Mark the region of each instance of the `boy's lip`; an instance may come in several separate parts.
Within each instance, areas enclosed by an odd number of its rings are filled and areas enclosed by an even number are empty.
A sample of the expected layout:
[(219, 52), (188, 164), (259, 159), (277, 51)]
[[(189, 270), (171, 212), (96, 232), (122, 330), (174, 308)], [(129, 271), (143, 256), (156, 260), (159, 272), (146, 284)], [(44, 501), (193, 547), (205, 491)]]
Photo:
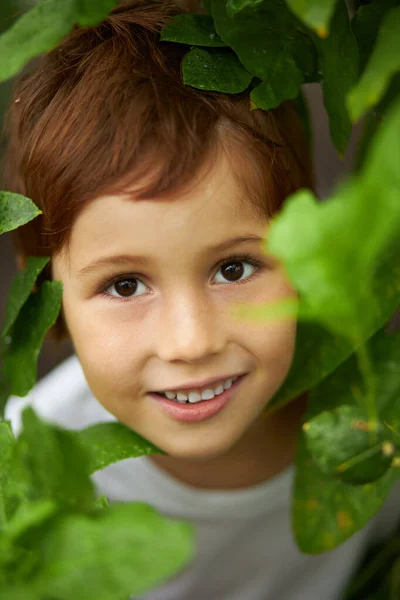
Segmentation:
[(233, 398), (238, 390), (245, 375), (243, 375), (229, 388), (220, 394), (212, 399), (198, 402), (199, 403), (180, 403), (176, 401), (169, 400), (155, 393), (150, 393), (149, 396), (161, 406), (165, 414), (175, 420), (190, 423), (203, 421), (208, 419), (219, 413)]
[(194, 381), (186, 384), (177, 385), (172, 387), (161, 388), (157, 390), (154, 390), (150, 393), (160, 393), (177, 391), (186, 390), (191, 390), (204, 388), (208, 386), (212, 386), (216, 384), (227, 380), (228, 379), (232, 379), (236, 377), (240, 377), (246, 373), (241, 372), (241, 373), (232, 374), (224, 376), (217, 377)]

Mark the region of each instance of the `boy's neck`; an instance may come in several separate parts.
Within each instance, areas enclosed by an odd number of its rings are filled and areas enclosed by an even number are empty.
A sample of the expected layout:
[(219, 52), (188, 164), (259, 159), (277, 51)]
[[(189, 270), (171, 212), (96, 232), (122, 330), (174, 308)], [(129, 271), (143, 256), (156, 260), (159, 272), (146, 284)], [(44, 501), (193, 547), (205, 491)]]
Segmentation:
[(297, 398), (267, 419), (261, 418), (252, 426), (235, 446), (226, 454), (214, 460), (202, 462), (172, 457), (168, 455), (153, 455), (149, 458), (154, 464), (171, 475), (178, 480), (194, 487), (205, 489), (233, 490), (253, 486), (268, 480), (278, 474), (294, 461), (296, 453), (297, 434), (302, 417), (306, 408), (307, 392)]

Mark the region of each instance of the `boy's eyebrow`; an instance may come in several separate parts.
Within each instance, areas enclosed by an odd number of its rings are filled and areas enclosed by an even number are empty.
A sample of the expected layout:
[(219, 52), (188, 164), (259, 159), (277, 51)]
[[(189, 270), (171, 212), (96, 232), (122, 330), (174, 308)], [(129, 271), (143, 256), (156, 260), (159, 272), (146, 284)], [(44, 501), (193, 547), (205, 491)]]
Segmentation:
[[(123, 254), (109, 257), (101, 258), (80, 269), (77, 273), (77, 278), (81, 278), (91, 272), (103, 267), (116, 266), (123, 264), (130, 264), (133, 262), (142, 266), (148, 266), (152, 260), (144, 256), (138, 256)], [(265, 238), (252, 234), (246, 234), (248, 235), (233, 238), (208, 248), (208, 250), (213, 252), (226, 250), (235, 245), (251, 242), (261, 242)]]

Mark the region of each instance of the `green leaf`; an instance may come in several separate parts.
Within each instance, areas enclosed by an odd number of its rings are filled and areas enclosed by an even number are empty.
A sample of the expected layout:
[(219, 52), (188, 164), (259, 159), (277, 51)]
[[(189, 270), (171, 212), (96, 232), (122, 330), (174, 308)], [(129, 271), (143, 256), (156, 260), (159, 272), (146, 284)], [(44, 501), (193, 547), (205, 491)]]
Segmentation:
[(85, 600), (108, 600), (112, 598), (128, 598), (132, 594), (143, 594), (173, 575), (190, 561), (194, 556), (193, 527), (186, 523), (167, 519), (150, 506), (143, 503), (123, 503), (92, 515), (70, 515), (58, 520), (51, 529), (46, 529), (30, 543), (39, 551), (42, 561), (40, 568), (26, 582), (16, 581), (14, 586), (7, 587), (3, 593), (8, 599), (19, 591), (22, 598), (55, 598), (62, 600), (81, 598), (83, 588)]
[(55, 47), (71, 30), (76, 19), (76, 0), (40, 0), (32, 9), (27, 12), (10, 28), (0, 36), (0, 54), (2, 58), (0, 65), (0, 82), (8, 79), (19, 73), (24, 66), (33, 58)]
[(42, 500), (35, 502), (25, 502), (19, 505), (11, 520), (9, 522), (4, 534), (7, 537), (9, 541), (17, 541), (20, 537), (25, 536), (27, 532), (40, 526), (54, 516), (58, 512), (59, 508), (55, 502), (51, 500)]
[(61, 282), (53, 282), (45, 281), (39, 288), (38, 292), (32, 293), (22, 308), (16, 320), (9, 333), (9, 342), (4, 354), (4, 369), (5, 375), (10, 385), (11, 393), (18, 396), (26, 396), (35, 383), (37, 375), (37, 361), (46, 332), (56, 321), (61, 306), (62, 286)]
[(92, 425), (81, 430), (70, 432), (84, 449), (89, 458), (89, 472), (93, 473), (121, 460), (132, 457), (155, 454), (164, 454), (164, 452), (120, 422), (111, 422), (107, 423), (101, 423)]
[(6, 310), (6, 315), (2, 333), (2, 337), (5, 337), (15, 322), (22, 307), (25, 303), (31, 293), (37, 278), (51, 258), (45, 257), (28, 257), (26, 265), (24, 269), (18, 272), (13, 281)]
[(208, 15), (194, 14), (189, 13), (178, 15), (171, 19), (161, 32), (161, 41), (166, 41), (177, 42), (197, 46), (223, 47), (227, 45), (218, 35), (215, 30), (214, 23), (212, 17)]
[(365, 525), (379, 510), (398, 479), (398, 475), (394, 469), (390, 469), (384, 476), (374, 483), (357, 486), (349, 485), (334, 477), (324, 474), (318, 467), (307, 449), (303, 434), (299, 434), (294, 495), (292, 510), (292, 519), (293, 531), (298, 548), (305, 553), (316, 554), (328, 551), (342, 543)]
[[(7, 192), (0, 192), (0, 234), (16, 229), (32, 220), (42, 213), (34, 204), (31, 200), (21, 195)], [(1, 63), (3, 65), (3, 57)], [(2, 67), (0, 66), (0, 72)]]
[(119, 0), (76, 0), (76, 19), (79, 24), (84, 27), (97, 25), (105, 19), (113, 8), (119, 3)]
[(329, 31), (329, 25), (335, 8), (336, 0), (286, 0), (289, 7), (305, 24), (315, 30), (320, 38), (327, 38)]
[(63, 510), (84, 512), (92, 508), (94, 500), (94, 486), (89, 477), (89, 460), (84, 450), (77, 441), (73, 433), (41, 420), (35, 413), (31, 407), (26, 407), (22, 414), (23, 430), (17, 441), (17, 460), (22, 461), (29, 475), (30, 501), (47, 500), (53, 501)]
[(346, 148), (352, 131), (352, 127), (346, 104), (347, 95), (356, 83), (359, 69), (359, 60), (357, 43), (350, 26), (346, 4), (344, 0), (339, 0), (334, 13), (331, 23), (329, 36), (325, 39), (321, 39), (315, 36), (314, 41), (318, 50), (320, 69), (323, 75), (322, 83), (324, 102), (329, 118), (330, 131), (332, 140), (339, 154), (343, 155)]
[[(394, 484), (400, 477), (400, 469), (392, 468), (382, 477), (373, 483), (359, 486), (349, 485), (337, 478), (324, 473), (316, 463), (307, 447), (304, 431), (300, 431), (299, 439), (296, 476), (293, 506), (293, 524), (296, 541), (302, 552), (317, 553), (330, 550), (344, 541), (359, 529), (379, 510)], [(371, 357), (377, 377), (377, 400), (381, 420), (394, 427), (400, 416), (400, 380), (399, 375), (400, 347), (398, 335), (388, 335), (383, 328), (369, 342)], [(342, 405), (357, 406), (363, 393), (362, 381), (355, 356), (352, 356), (332, 374), (310, 392), (309, 407), (303, 422), (309, 421), (324, 411), (331, 411)]]
[(372, 55), (358, 83), (351, 91), (348, 97), (348, 106), (351, 117), (353, 121), (359, 119), (364, 112), (379, 102), (387, 88), (392, 77), (396, 73), (400, 70), (399, 34), (400, 32), (400, 6), (389, 11), (383, 19)]
[(359, 7), (351, 22), (352, 29), (357, 41), (359, 49), (360, 61), (360, 72), (363, 71), (369, 59), (373, 49), (381, 23), (383, 18), (390, 9), (398, 5), (398, 0), (375, 0)]
[[(295, 194), (283, 209), (280, 218), (271, 225), (268, 235), (267, 251), (284, 261), (289, 276), (300, 294), (299, 319), (318, 321), (333, 333), (347, 337), (355, 344), (370, 330), (376, 310), (376, 301), (371, 294), (373, 269), (379, 248), (374, 238), (374, 224), (377, 229), (376, 238), (382, 245), (384, 219), (378, 220), (375, 215), (370, 215), (371, 220), (375, 219), (370, 230), (371, 236), (369, 240), (364, 239), (368, 223), (362, 224), (360, 209), (365, 208), (366, 200), (361, 194), (360, 188), (353, 184), (337, 192), (334, 199), (323, 203), (318, 202), (311, 191), (303, 190)], [(364, 246), (363, 251), (353, 252), (359, 243)], [(388, 221), (390, 215), (385, 215)]]
[(252, 79), (252, 75), (244, 68), (234, 53), (224, 50), (207, 50), (199, 48), (193, 48), (183, 59), (182, 66), (183, 80), (185, 84), (196, 88), (234, 94), (244, 91), (249, 85)]
[(256, 99), (265, 106), (269, 106), (270, 100), (274, 106), (288, 98), (296, 97), (304, 77), (297, 65), (293, 52), (294, 41), (298, 35), (297, 22), (283, 1), (265, 2), (256, 8), (246, 8), (232, 18), (228, 14), (225, 3), (218, 0), (212, 0), (212, 11), (217, 32), (220, 36), (235, 52), (246, 69), (267, 84), (254, 95)]
[(392, 436), (389, 430), (383, 426), (383, 423), (368, 423), (368, 416), (364, 410), (354, 406), (342, 405), (331, 411), (324, 411), (303, 425), (307, 446), (319, 468), (325, 473), (338, 476), (345, 481), (352, 484), (362, 484), (369, 483), (378, 479), (390, 468), (395, 451), (395, 446), (391, 440)]
[[(332, 334), (318, 324), (299, 322), (297, 328), (297, 337), (295, 355), (288, 376), (280, 389), (268, 405), (269, 411), (274, 412), (304, 392), (313, 388), (332, 373), (354, 353), (355, 349), (353, 345), (343, 337)], [(400, 279), (400, 267), (398, 259), (400, 252), (400, 241), (397, 241), (387, 252), (380, 263), (373, 282), (373, 295), (379, 298), (379, 304), (374, 323), (368, 335), (368, 339), (388, 321), (399, 305)]]
[[(278, 61), (275, 66), (275, 70), (271, 71), (269, 79), (258, 86), (251, 92), (251, 99), (257, 108), (268, 110), (279, 106), (281, 102), (287, 99), (293, 99), (298, 96), (300, 87), (303, 82), (303, 76), (292, 57), (288, 55), (283, 54), (278, 57)], [(285, 78), (282, 78), (282, 73), (285, 73)]]
[(368, 159), (360, 176), (338, 190), (332, 199), (321, 203), (316, 200), (311, 191), (301, 190), (289, 199), (277, 219), (271, 224), (266, 243), (266, 251), (284, 261), (287, 272), (300, 295), (299, 318), (319, 322), (332, 332), (348, 338), (355, 346), (368, 336), (376, 321), (381, 293), (374, 295), (372, 291), (376, 266), (390, 244), (398, 239), (400, 231), (400, 204), (398, 200), (400, 177), (397, 161), (400, 154), (400, 103), (397, 103), (375, 140)]
[(289, 45), (290, 51), (297, 65), (303, 74), (304, 83), (320, 82), (321, 78), (321, 73), (319, 72), (317, 51), (313, 40), (306, 34), (301, 31), (296, 31)]
[[(341, 254), (347, 244), (349, 254), (338, 270), (338, 277), (347, 281), (353, 272), (353, 247), (357, 248), (357, 260), (366, 260), (374, 265), (373, 255), (381, 245), (385, 246), (393, 235), (392, 241), (377, 261), (373, 273), (368, 274), (372, 291), (366, 305), (361, 309), (363, 313), (371, 312), (371, 326), (366, 334), (366, 340), (386, 323), (399, 305), (400, 289), (400, 265), (398, 259), (400, 252), (400, 236), (396, 234), (399, 206), (397, 199), (400, 184), (396, 158), (399, 154), (400, 122), (400, 105), (394, 107), (374, 140), (373, 146), (360, 176), (357, 180), (359, 189), (357, 193), (359, 214), (353, 213), (354, 227), (347, 230), (354, 201), (349, 198), (349, 202), (343, 205), (343, 221), (338, 216), (338, 229), (328, 253)], [(356, 349), (355, 345), (340, 336), (330, 333), (317, 324), (299, 322), (295, 356), (287, 379), (269, 405), (269, 410), (275, 410), (318, 383), (335, 370)], [(297, 213), (293, 202), (292, 234), (288, 238), (289, 230), (284, 234), (284, 240), (290, 239), (290, 246), (301, 237), (302, 215)], [(296, 260), (305, 260), (305, 251), (308, 235), (319, 238), (321, 231), (310, 222), (304, 222), (305, 246), (299, 249)], [(322, 312), (334, 310), (329, 301), (327, 306), (321, 307)], [(282, 245), (284, 257), (286, 253), (285, 241)], [(327, 240), (320, 239), (322, 249)], [(278, 219), (284, 218), (285, 207)], [(273, 222), (270, 227), (269, 239), (274, 226)], [(326, 206), (321, 213), (321, 219), (327, 210)], [(371, 299), (376, 308), (371, 311)], [(335, 260), (331, 255), (327, 262)], [(296, 280), (295, 267), (292, 274)], [(280, 245), (279, 239), (277, 235), (276, 243)], [(315, 292), (309, 288), (310, 295)], [(299, 286), (304, 287), (301, 280)]]

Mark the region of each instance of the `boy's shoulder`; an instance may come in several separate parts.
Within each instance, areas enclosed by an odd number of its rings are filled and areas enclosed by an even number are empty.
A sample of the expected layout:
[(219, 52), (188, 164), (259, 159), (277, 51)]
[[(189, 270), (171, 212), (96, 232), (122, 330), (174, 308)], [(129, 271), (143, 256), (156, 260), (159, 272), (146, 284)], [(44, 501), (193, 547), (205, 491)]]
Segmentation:
[(27, 406), (31, 406), (41, 418), (68, 429), (79, 429), (97, 422), (116, 420), (113, 416), (100, 405), (93, 395), (87, 383), (80, 363), (76, 355), (72, 355), (64, 361), (38, 382), (25, 398), (12, 396), (7, 403), (5, 414), (5, 418), (10, 420), (15, 435), (19, 434), (21, 428), (22, 412)]

